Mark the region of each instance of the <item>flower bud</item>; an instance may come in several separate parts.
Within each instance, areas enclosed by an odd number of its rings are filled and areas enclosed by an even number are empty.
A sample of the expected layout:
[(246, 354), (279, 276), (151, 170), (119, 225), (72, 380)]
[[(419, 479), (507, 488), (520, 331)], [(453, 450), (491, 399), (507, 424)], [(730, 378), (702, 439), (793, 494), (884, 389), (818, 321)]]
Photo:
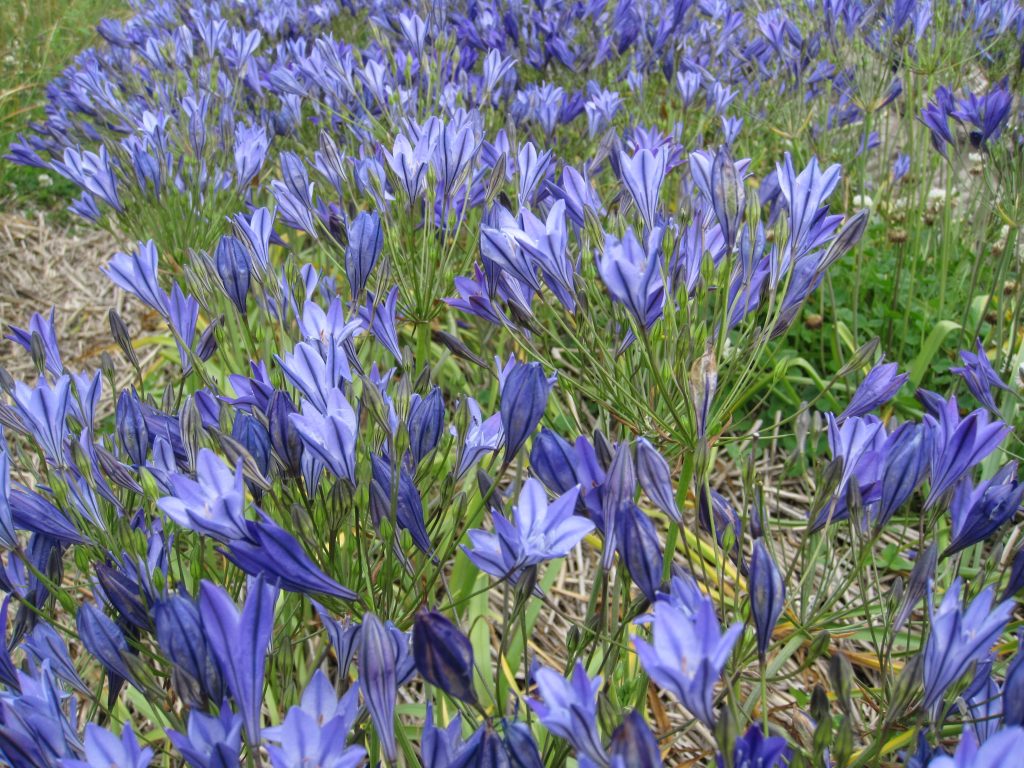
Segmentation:
[(390, 631), (373, 613), (365, 613), (358, 636), (359, 642), (358, 672), (360, 688), (386, 758), (392, 764), (397, 760), (397, 746), (395, 736), (395, 706), (398, 684), (396, 672), (396, 647)]
[(268, 424), (268, 431), (273, 452), (289, 474), (296, 477), (301, 475), (303, 446), (301, 438), (289, 416), (297, 412), (289, 395), (282, 391), (275, 391), (271, 397), (267, 408)]
[(616, 534), (618, 551), (633, 581), (648, 600), (654, 602), (658, 590), (661, 585), (663, 568), (663, 555), (655, 527), (649, 517), (633, 503), (627, 502), (620, 507), (616, 520)]
[(233, 236), (223, 236), (215, 248), (215, 265), (225, 295), (244, 317), (247, 312), (247, 299), (251, 282), (251, 272), (249, 254), (243, 243)]
[(426, 681), (458, 699), (471, 704), (478, 700), (473, 685), (473, 653), (470, 641), (454, 624), (439, 612), (423, 610), (417, 614), (413, 629), (413, 651), (417, 669)]
[(1024, 651), (1024, 630), (1018, 636), (1018, 649), (1013, 659), (1008, 666), (1003, 691), (1003, 717), (1005, 726), (1024, 726)]
[(383, 233), (379, 215), (375, 212), (361, 212), (349, 226), (348, 235), (348, 245), (345, 257), (345, 268), (353, 299), (357, 298), (365, 288), (371, 272), (383, 248)]
[(115, 412), (115, 421), (118, 438), (121, 445), (131, 462), (136, 465), (144, 465), (149, 447), (149, 435), (147, 425), (138, 399), (135, 394), (125, 390), (118, 397)]
[(659, 768), (663, 765), (657, 740), (639, 712), (635, 708), (613, 732), (609, 747), (612, 768)]
[(426, 455), (437, 446), (443, 429), (445, 409), (442, 393), (438, 387), (434, 387), (424, 399), (415, 394), (412, 396), (407, 424), (411, 451), (414, 465), (418, 465)]
[(757, 637), (758, 656), (763, 660), (771, 640), (772, 633), (784, 606), (785, 598), (785, 588), (780, 571), (761, 539), (757, 539), (754, 544), (748, 578), (748, 589), (750, 594), (751, 606)]
[(506, 440), (504, 462), (509, 463), (537, 427), (545, 411), (551, 387), (540, 364), (536, 362), (529, 363), (517, 363), (508, 374), (501, 389), (500, 408), (502, 424)]
[(652, 444), (644, 438), (637, 438), (636, 443), (636, 466), (640, 484), (648, 498), (664, 513), (678, 523), (683, 521), (675, 500), (675, 492), (668, 463)]
[(550, 491), (559, 494), (565, 493), (578, 484), (578, 476), (575, 467), (576, 457), (572, 446), (560, 436), (548, 428), (542, 428), (533, 441), (530, 452), (530, 466), (533, 472)]

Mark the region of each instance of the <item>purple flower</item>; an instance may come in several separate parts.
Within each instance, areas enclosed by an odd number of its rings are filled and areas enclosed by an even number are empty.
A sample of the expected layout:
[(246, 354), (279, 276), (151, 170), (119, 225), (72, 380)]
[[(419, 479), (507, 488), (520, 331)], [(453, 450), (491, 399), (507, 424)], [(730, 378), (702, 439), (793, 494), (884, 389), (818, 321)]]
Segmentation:
[(260, 523), (249, 523), (247, 528), (248, 538), (230, 541), (227, 550), (219, 550), (234, 564), (249, 575), (262, 577), (268, 583), (288, 591), (307, 594), (323, 593), (344, 600), (357, 600), (356, 593), (327, 576), (310, 558), (294, 536), (265, 516)]
[(541, 270), (545, 281), (563, 306), (570, 312), (575, 311), (575, 291), (574, 284), (575, 266), (567, 253), (568, 235), (565, 219), (565, 200), (557, 200), (551, 207), (545, 220), (541, 220), (528, 209), (523, 209), (521, 214), (522, 228), (509, 228), (505, 230)]
[(931, 452), (930, 460), (931, 488), (925, 507), (930, 508), (963, 477), (997, 448), (1011, 428), (999, 420), (990, 422), (988, 413), (981, 409), (975, 410), (961, 420), (955, 396), (946, 401), (940, 401), (935, 404), (939, 410), (924, 415), (924, 423), (930, 434)]
[(734, 645), (743, 629), (742, 623), (735, 623), (722, 633), (711, 599), (698, 592), (690, 592), (691, 604), (684, 609), (668, 599), (658, 599), (653, 608), (653, 645), (634, 635), (633, 640), (641, 664), (653, 682), (671, 692), (698, 719), (710, 728), (716, 720), (712, 702), (714, 685), (720, 677)]
[[(752, 725), (743, 736), (737, 739), (733, 749), (731, 765), (735, 768), (783, 768), (789, 764), (790, 758), (790, 752), (785, 738), (776, 736), (766, 736), (759, 725)], [(720, 768), (724, 768), (726, 764), (724, 757), (720, 754), (716, 756), (716, 765)]]
[(1019, 633), (1017, 650), (1006, 671), (1002, 700), (1002, 713), (1005, 724), (1009, 726), (1019, 726), (1024, 725), (1024, 651), (1024, 633)]
[(965, 609), (960, 603), (961, 580), (957, 577), (946, 592), (937, 611), (932, 604), (933, 595), (929, 594), (930, 631), (924, 650), (924, 668), (925, 708), (937, 712), (947, 689), (965, 675), (971, 664), (987, 659), (994, 643), (1002, 633), (1013, 610), (1013, 601), (1004, 601), (993, 606), (994, 592), (992, 586), (986, 587)]
[(49, 461), (62, 463), (64, 454), (64, 443), (68, 433), (67, 420), (71, 378), (66, 375), (56, 380), (52, 388), (42, 377), (33, 389), (20, 381), (16, 382), (13, 397), (16, 409), (23, 423), (42, 449)]
[(473, 398), (467, 398), (466, 406), (469, 412), (469, 420), (456, 474), (458, 478), (462, 477), (479, 457), (486, 453), (493, 453), (501, 447), (504, 441), (504, 432), (500, 412), (493, 414), (486, 419), (482, 418), (479, 405)]
[(233, 472), (217, 454), (206, 448), (201, 448), (196, 463), (196, 480), (180, 474), (171, 478), (171, 494), (158, 500), (156, 505), (177, 524), (227, 543), (236, 539), (243, 539), (249, 536), (244, 513), (246, 503), (241, 461)]
[(472, 528), (468, 533), (472, 547), (463, 547), (468, 557), (483, 571), (501, 579), (517, 580), (522, 570), (549, 560), (566, 556), (594, 526), (591, 521), (573, 514), (579, 490), (575, 487), (549, 504), (542, 485), (536, 479), (530, 478), (524, 482), (511, 522), (497, 512), (492, 512), (495, 534)]
[(852, 396), (847, 406), (836, 419), (837, 423), (843, 423), (847, 418), (863, 416), (892, 400), (909, 377), (908, 373), (898, 374), (898, 365), (894, 363), (887, 363), (879, 362), (869, 372)]
[(661, 586), (664, 558), (657, 532), (652, 521), (642, 510), (630, 501), (621, 504), (615, 517), (615, 546), (633, 581), (647, 599), (653, 602), (656, 598), (657, 589)]
[(248, 217), (243, 213), (236, 214), (232, 220), (233, 227), (239, 240), (244, 243), (249, 253), (254, 270), (254, 276), (262, 282), (270, 271), (269, 245), (274, 235), (273, 228), (275, 213), (265, 208), (258, 208)]
[(638, 710), (634, 709), (625, 718), (618, 728), (613, 733), (609, 744), (610, 764), (611, 768), (659, 768), (663, 765), (658, 741)]
[(277, 597), (277, 589), (266, 584), (261, 577), (249, 581), (248, 593), (240, 613), (231, 597), (222, 588), (204, 580), (200, 585), (198, 605), (204, 631), (211, 649), (218, 662), (221, 672), (241, 715), (249, 742), (254, 745), (260, 743), (261, 717), (265, 661), (273, 630), (274, 607)]
[(336, 387), (327, 392), (323, 409), (318, 409), (307, 400), (302, 401), (302, 414), (293, 413), (289, 416), (290, 422), (301, 439), (308, 453), (314, 457), (338, 478), (346, 479), (351, 485), (355, 485), (356, 457), (355, 453), (358, 430), (358, 422), (356, 414), (341, 390)]
[(235, 128), (234, 143), (234, 158), (236, 174), (235, 185), (236, 190), (243, 191), (256, 177), (262, 168), (269, 147), (269, 143), (266, 131), (262, 126), (252, 126), (242, 123), (238, 123)]
[(597, 260), (600, 275), (613, 299), (625, 305), (641, 328), (648, 330), (661, 315), (665, 299), (665, 294), (661, 268), (661, 241), (663, 233), (659, 226), (650, 230), (646, 248), (639, 243), (632, 230), (628, 230), (621, 240), (609, 234), (605, 235), (604, 253)]
[(191, 371), (192, 365), (189, 353), (191, 349), (195, 334), (199, 311), (199, 302), (194, 296), (185, 296), (176, 282), (169, 295), (167, 304), (169, 321), (174, 334), (183, 373), (187, 374)]
[(122, 252), (116, 253), (103, 271), (115, 284), (137, 297), (144, 303), (165, 317), (168, 313), (168, 296), (160, 287), (158, 279), (158, 254), (154, 241), (150, 240), (146, 243), (138, 242), (138, 248), (129, 255)]
[(11, 492), (10, 469), (10, 457), (3, 439), (2, 429), (0, 429), (0, 544), (4, 549), (11, 550), (17, 549), (18, 541), (9, 500)]
[[(942, 99), (938, 98), (938, 103), (930, 102), (922, 108), (919, 119), (929, 131), (932, 145), (942, 156), (948, 158), (947, 145), (951, 146), (955, 144), (949, 125), (949, 112), (942, 104)], [(939, 88), (940, 92), (945, 88)]]
[(985, 148), (990, 140), (998, 139), (1010, 115), (1013, 97), (1007, 86), (1007, 81), (1005, 78), (983, 97), (969, 92), (964, 99), (960, 99), (951, 114), (955, 119), (975, 130), (968, 130), (973, 147)]
[(576, 661), (570, 680), (566, 679), (549, 667), (542, 667), (536, 671), (535, 677), (541, 700), (531, 698), (526, 701), (545, 727), (553, 734), (567, 741), (583, 756), (602, 766), (609, 766), (609, 760), (601, 741), (597, 721), (597, 698), (602, 682), (601, 676), (590, 679), (581, 661)]
[(300, 705), (291, 707), (280, 725), (263, 730), (264, 739), (275, 743), (267, 746), (272, 768), (290, 768), (301, 765), (316, 765), (334, 768), (355, 768), (363, 763), (367, 753), (362, 747), (345, 745), (358, 714), (358, 686), (354, 686), (339, 700), (334, 691), (334, 687), (322, 671), (317, 670), (303, 692)]
[(377, 302), (376, 298), (372, 292), (367, 292), (366, 305), (359, 307), (359, 316), (365, 328), (369, 330), (374, 337), (395, 359), (400, 366), (403, 362), (403, 356), (401, 350), (396, 326), (397, 318), (397, 302), (399, 295), (399, 286), (393, 286), (383, 302)]
[(976, 339), (976, 353), (963, 350), (959, 353), (964, 366), (954, 367), (949, 371), (962, 377), (966, 383), (969, 390), (981, 404), (998, 416), (999, 409), (992, 395), (991, 388), (995, 387), (1009, 392), (1009, 387), (1004, 383), (991, 364), (985, 352), (980, 339)]
[(140, 747), (130, 724), (125, 724), (120, 738), (104, 728), (93, 723), (87, 723), (85, 730), (85, 760), (64, 759), (60, 764), (65, 768), (108, 768), (113, 765), (122, 768), (148, 768), (154, 755), (153, 749)]
[(250, 284), (250, 260), (248, 252), (242, 242), (235, 237), (225, 236), (219, 240), (215, 250), (215, 267), (222, 284), (225, 295), (234, 305), (244, 317), (247, 311), (247, 300)]
[(619, 155), (619, 165), (622, 183), (626, 186), (638, 210), (648, 232), (652, 232), (657, 224), (660, 192), (666, 175), (668, 155), (663, 149), (654, 153), (645, 148), (638, 151), (632, 158), (622, 151)]
[(54, 325), (55, 309), (51, 308), (48, 320), (38, 313), (34, 313), (31, 318), (27, 329), (9, 326), (10, 334), (5, 337), (23, 347), (27, 352), (32, 353), (32, 338), (36, 333), (40, 337), (45, 355), (45, 368), (56, 377), (60, 377), (64, 371)]
[(953, 757), (943, 755), (933, 758), (928, 764), (928, 768), (1003, 768), (1011, 765), (1019, 759), (1021, 750), (1024, 749), (1024, 728), (1013, 726), (1005, 728), (992, 736), (980, 746), (972, 730), (965, 730)]
[(784, 163), (777, 167), (779, 185), (789, 211), (789, 226), (790, 234), (787, 246), (788, 254), (794, 261), (821, 245), (822, 225), (827, 217), (825, 202), (840, 181), (840, 165), (834, 164), (822, 171), (813, 157), (807, 167), (797, 175), (794, 169), (790, 155), (786, 152)]
[(395, 470), (387, 457), (374, 454), (371, 457), (372, 476), (370, 488), (370, 510), (378, 529), (382, 520), (392, 520), (400, 528), (408, 531), (415, 545), (424, 553), (431, 553), (432, 547), (425, 525), (422, 499), (411, 472), (403, 465), (398, 468), (398, 488), (393, 502), (392, 493)]
[(236, 768), (240, 765), (241, 739), (243, 720), (241, 714), (233, 712), (229, 702), (225, 699), (221, 704), (218, 716), (213, 716), (194, 708), (189, 713), (186, 735), (169, 729), (166, 735), (192, 768)]
[(223, 699), (224, 691), (219, 668), (204, 634), (198, 607), (190, 597), (179, 595), (173, 595), (154, 604), (152, 611), (158, 644), (165, 655), (176, 666), (175, 688), (177, 693), (194, 704), (201, 704), (203, 693), (215, 701)]
[(675, 489), (673, 485), (670, 468), (666, 460), (646, 438), (637, 438), (636, 443), (636, 463), (639, 482), (648, 498), (664, 513), (677, 523), (682, 523), (682, 517), (675, 502)]
[(305, 342), (299, 342), (290, 354), (277, 358), (285, 376), (317, 410), (324, 414), (328, 409), (328, 398), (331, 391), (339, 387), (342, 380), (351, 381), (352, 376), (345, 350), (335, 344), (326, 345), (322, 355), (319, 347)]
[(945, 558), (989, 537), (1016, 514), (1024, 497), (1024, 485), (1016, 479), (1017, 463), (1011, 461), (998, 470), (992, 478), (973, 486), (969, 478), (964, 478), (956, 485), (950, 504), (950, 511), (952, 519), (952, 537), (949, 545), (943, 553)]
[(443, 396), (440, 388), (435, 386), (424, 399), (417, 394), (413, 394), (410, 399), (409, 414), (407, 418), (407, 427), (414, 466), (418, 466), (426, 455), (436, 447), (440, 439), (444, 423), (445, 408)]

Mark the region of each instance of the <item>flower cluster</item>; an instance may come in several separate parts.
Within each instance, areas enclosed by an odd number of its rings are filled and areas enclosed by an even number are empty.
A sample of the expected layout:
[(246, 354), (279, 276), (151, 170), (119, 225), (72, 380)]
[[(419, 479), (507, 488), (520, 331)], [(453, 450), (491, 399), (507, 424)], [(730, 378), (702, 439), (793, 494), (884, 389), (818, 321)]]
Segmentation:
[[(1020, 701), (1024, 664), (1007, 641), (1024, 575), (1024, 549), (999, 534), (1018, 524), (1024, 491), (1012, 450), (1015, 392), (980, 340), (950, 372), (970, 393), (909, 392), (922, 375), (861, 349), (834, 380), (861, 372), (859, 387), (825, 386), (793, 416), (802, 452), (814, 411), (828, 450), (789, 467), (807, 492), (795, 514), (784, 492), (767, 492), (757, 455), (766, 409), (792, 366), (783, 339), (870, 230), (872, 211), (850, 210), (843, 168), (784, 142), (746, 153), (755, 97), (795, 97), (815, 138), (857, 131), (858, 155), (879, 145), (870, 120), (901, 98), (903, 61), (933, 67), (935, 35), (959, 34), (987, 61), (1024, 33), (1024, 12), (1011, 0), (934, 8), (929, 2), (789, 4), (763, 11), (722, 2), (439, 3), (421, 10), (387, 0), (140, 2), (132, 19), (100, 23), (104, 45), (84, 53), (49, 87), (46, 118), (10, 148), (11, 160), (56, 171), (82, 189), (71, 210), (134, 239), (103, 271), (160, 330), (145, 340), (113, 309), (110, 328), (122, 358), (80, 370), (62, 350), (54, 311), (10, 324), (7, 337), (36, 370), (26, 381), (0, 376), (0, 685), (0, 758), (14, 766), (401, 765), (654, 766), (713, 759), (719, 765), (863, 764), (919, 739), (906, 764), (990, 766), (1024, 744)], [(1013, 86), (999, 80), (981, 95), (940, 89), (919, 116), (944, 158), (959, 144), (948, 119), (965, 128), (976, 151), (993, 153), (1012, 133)], [(836, 60), (835, 51), (899, 52), (882, 87)], [(653, 117), (663, 95), (681, 119)], [(156, 339), (156, 361), (143, 363), (137, 350)], [(946, 737), (958, 727), (964, 733), (951, 758)], [(900, 159), (892, 185), (913, 171)]]

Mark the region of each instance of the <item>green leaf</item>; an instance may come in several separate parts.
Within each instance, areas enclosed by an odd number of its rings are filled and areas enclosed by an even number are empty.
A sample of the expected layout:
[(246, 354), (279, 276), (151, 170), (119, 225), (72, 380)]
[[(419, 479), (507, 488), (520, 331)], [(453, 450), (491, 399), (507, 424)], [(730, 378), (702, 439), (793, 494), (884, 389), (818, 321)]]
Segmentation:
[(944, 320), (937, 323), (927, 338), (920, 352), (910, 367), (910, 382), (915, 388), (921, 383), (933, 360), (945, 339), (949, 334), (961, 328), (959, 324), (950, 320)]

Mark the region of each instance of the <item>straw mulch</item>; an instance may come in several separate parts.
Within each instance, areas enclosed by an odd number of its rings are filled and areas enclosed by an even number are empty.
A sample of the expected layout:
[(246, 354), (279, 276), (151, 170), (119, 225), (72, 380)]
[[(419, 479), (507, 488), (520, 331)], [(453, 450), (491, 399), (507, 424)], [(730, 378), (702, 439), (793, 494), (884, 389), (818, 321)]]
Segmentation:
[[(109, 307), (121, 308), (125, 297), (100, 270), (118, 248), (116, 240), (106, 232), (84, 227), (54, 227), (40, 212), (33, 220), (17, 214), (0, 214), (0, 326), (6, 335), (9, 324), (25, 328), (34, 312), (48, 313), (51, 307), (55, 308), (55, 324), (65, 366), (71, 371), (98, 367), (101, 353), (112, 348), (108, 314)], [(33, 378), (34, 370), (30, 356), (14, 343), (0, 340), (0, 362), (16, 380)]]

